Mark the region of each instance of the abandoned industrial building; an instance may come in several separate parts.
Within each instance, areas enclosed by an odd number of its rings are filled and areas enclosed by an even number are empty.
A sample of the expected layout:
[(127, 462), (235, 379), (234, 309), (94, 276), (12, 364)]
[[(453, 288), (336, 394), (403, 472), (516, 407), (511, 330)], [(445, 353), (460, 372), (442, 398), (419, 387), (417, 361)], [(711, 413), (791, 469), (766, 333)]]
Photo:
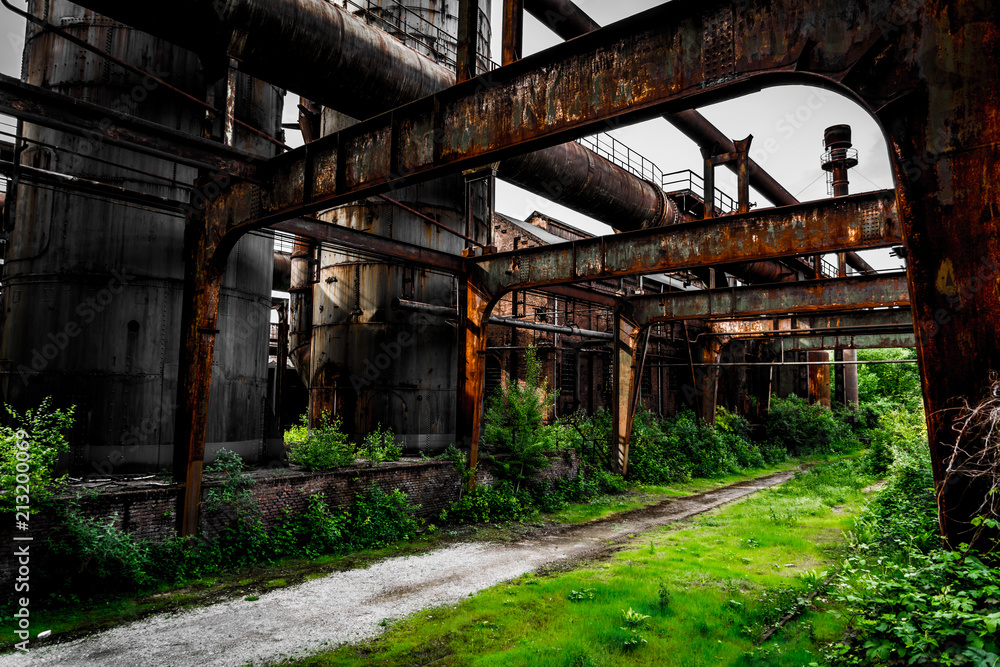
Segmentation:
[[(971, 429), (968, 409), (996, 398), (1000, 310), (1000, 31), (997, 8), (990, 0), (842, 0), (650, 2), (604, 27), (569, 0), (77, 0), (1, 0), (9, 19), (25, 22), (20, 77), (0, 73), (0, 163), (5, 181), (0, 336), (2, 399), (15, 415), (44, 405), (73, 411), (55, 471), (99, 491), (127, 532), (155, 539), (213, 534), (210, 485), (202, 481), (222, 451), (234, 452), (258, 476), (257, 491), (275, 502), (265, 521), (304, 511), (313, 492), (347, 506), (364, 485), (404, 490), (430, 517), (491, 478), (482, 452), (491, 398), (530, 376), (551, 392), (543, 422), (568, 425), (581, 415), (607, 415), (609, 427), (598, 464), (628, 481), (636, 415), (667, 419), (692, 411), (697, 422), (713, 426), (721, 413), (762, 429), (774, 401), (799, 396), (858, 423), (860, 350), (916, 348), (940, 533), (946, 546), (993, 549), (997, 448), (991, 428)], [(802, 202), (756, 159), (754, 136), (731, 137), (697, 109), (778, 86), (809, 86), (849, 100), (874, 121), (887, 146), (893, 189), (856, 188), (858, 171), (871, 156), (847, 122), (830, 123), (817, 143), (793, 147), (813, 165), (804, 180), (826, 184), (828, 197)], [(348, 444), (389, 437), (409, 464), (352, 468), (336, 479), (296, 467), (291, 483), (286, 433), (301, 417), (310, 430), (336, 424)], [(701, 158), (669, 174), (619, 135), (636, 122), (677, 128)], [(500, 185), (530, 194), (531, 214), (515, 215), (497, 204)], [(525, 26), (552, 32), (559, 43), (533, 53), (526, 47)], [(442, 481), (451, 464), (426, 463), (449, 450), (472, 472)], [(567, 477), (582, 474), (581, 452), (558, 460)], [(608, 226), (603, 233), (562, 217), (565, 209)], [(877, 255), (903, 268), (875, 267)]]

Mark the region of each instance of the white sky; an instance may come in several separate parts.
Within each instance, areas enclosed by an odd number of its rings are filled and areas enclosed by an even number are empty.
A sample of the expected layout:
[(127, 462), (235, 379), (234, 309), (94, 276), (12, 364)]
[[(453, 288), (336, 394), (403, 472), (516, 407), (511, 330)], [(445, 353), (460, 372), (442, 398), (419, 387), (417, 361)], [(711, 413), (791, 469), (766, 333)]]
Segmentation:
[[(825, 174), (819, 167), (824, 129), (844, 122), (852, 126), (854, 146), (859, 152), (860, 165), (851, 171), (851, 191), (856, 193), (893, 187), (887, 145), (873, 118), (855, 102), (828, 91), (802, 86), (783, 86), (698, 109), (730, 138), (739, 139), (753, 133), (752, 156), (791, 193), (803, 201), (827, 198)], [(612, 135), (656, 164), (664, 173), (686, 169), (701, 173), (701, 155), (696, 145), (661, 118), (613, 131)], [(523, 219), (536, 210), (594, 233), (610, 233), (607, 226), (501, 181), (497, 189), (497, 211)], [(23, 22), (4, 9), (0, 16), (0, 71), (8, 75), (19, 76), (24, 33)], [(603, 26), (662, 3), (655, 0), (576, 0), (577, 4)], [(531, 16), (525, 17), (524, 50), (527, 56), (561, 41)], [(870, 251), (862, 254), (877, 269), (898, 268), (902, 261), (888, 255), (888, 251)], [(492, 0), (493, 52), (498, 55), (502, 2)], [(735, 176), (726, 168), (716, 170), (717, 185), (732, 196), (736, 191)], [(285, 112), (286, 121), (295, 121), (297, 97), (288, 97)], [(751, 191), (751, 201), (761, 206), (769, 205), (764, 197)], [(297, 133), (289, 132), (289, 143), (299, 141)]]

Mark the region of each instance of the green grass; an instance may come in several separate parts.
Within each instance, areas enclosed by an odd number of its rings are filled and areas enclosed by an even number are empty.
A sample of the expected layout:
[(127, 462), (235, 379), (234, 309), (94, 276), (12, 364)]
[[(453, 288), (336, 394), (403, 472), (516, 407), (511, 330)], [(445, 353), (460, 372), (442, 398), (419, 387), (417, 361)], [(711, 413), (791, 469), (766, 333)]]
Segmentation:
[[(836, 640), (844, 630), (839, 620), (821, 611), (808, 611), (762, 647), (754, 648), (762, 633), (792, 607), (821, 570), (835, 560), (843, 534), (863, 504), (862, 488), (870, 482), (850, 460), (820, 465), (779, 488), (766, 491), (684, 523), (643, 534), (604, 561), (550, 576), (528, 575), (490, 589), (458, 605), (424, 611), (395, 624), (381, 638), (365, 644), (345, 647), (291, 664), (313, 667), (324, 665), (434, 665), (684, 665), (801, 665), (817, 659), (816, 642)], [(624, 623), (623, 611), (630, 609), (650, 617), (633, 630)], [(625, 648), (630, 639), (639, 644), (634, 649)], [(595, 598), (578, 595), (589, 588)]]
[(621, 496), (609, 495), (602, 495), (585, 502), (572, 504), (556, 512), (544, 515), (545, 519), (557, 523), (581, 523), (622, 512), (649, 506), (670, 498), (696, 495), (768, 474), (795, 469), (804, 464), (812, 464), (832, 459), (825, 457), (800, 458), (767, 468), (747, 470), (740, 474), (710, 479), (696, 479), (667, 486), (653, 485), (638, 485), (630, 488), (629, 493)]
[[(472, 537), (479, 540), (516, 539), (520, 526), (500, 527), (489, 525), (425, 534), (405, 544), (335, 556), (323, 556), (313, 560), (285, 559), (268, 566), (235, 569), (223, 574), (175, 584), (165, 584), (140, 593), (115, 596), (61, 608), (40, 608), (36, 611), (39, 624), (52, 631), (52, 639), (66, 640), (131, 622), (157, 614), (244, 597), (326, 576), (332, 572), (363, 567), (388, 557), (422, 553), (438, 545)], [(539, 520), (554, 523), (579, 523), (654, 504), (670, 497), (693, 495), (772, 472), (796, 468), (803, 460), (795, 460), (779, 466), (721, 479), (700, 480), (669, 486), (638, 486), (621, 496), (601, 496), (588, 502), (573, 504), (556, 513), (540, 516)], [(11, 634), (14, 627), (9, 621), (4, 621), (2, 630)]]

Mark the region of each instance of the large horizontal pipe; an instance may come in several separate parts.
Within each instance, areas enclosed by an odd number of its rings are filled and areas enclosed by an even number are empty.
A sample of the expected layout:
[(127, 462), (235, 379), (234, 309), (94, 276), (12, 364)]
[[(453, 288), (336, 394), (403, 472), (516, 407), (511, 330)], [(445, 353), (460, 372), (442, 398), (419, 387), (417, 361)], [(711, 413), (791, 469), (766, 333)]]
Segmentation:
[[(210, 63), (236, 58), (242, 71), (293, 91), (354, 118), (364, 119), (455, 85), (455, 73), (374, 28), (329, 0), (178, 0), (174, 2), (137, 3), (132, 0), (79, 0), (80, 5), (195, 51)], [(669, 223), (677, 213), (656, 186), (579, 146), (547, 149), (533, 154), (509, 158), (500, 168), (499, 175), (510, 182), (624, 231)], [(589, 195), (579, 201), (581, 191)]]
[[(505, 325), (519, 328), (601, 340), (613, 340), (614, 336), (610, 333), (582, 329), (574, 327), (548, 324), (495, 316), (491, 316), (489, 320), (491, 324)], [(395, 308), (445, 317), (457, 317), (457, 309), (453, 307), (441, 306), (401, 299), (395, 299), (394, 304)]]
[(576, 142), (571, 142), (531, 153), (501, 162), (497, 175), (502, 178), (532, 192), (606, 222), (616, 229), (624, 231), (678, 222), (678, 211), (673, 201), (667, 198), (660, 187), (637, 177)]
[[(600, 29), (600, 25), (570, 0), (524, 0), (524, 8), (559, 36), (567, 40)], [(695, 109), (664, 115), (665, 119), (687, 136), (703, 147), (717, 145), (720, 152), (735, 152), (735, 145), (726, 135)], [(749, 163), (750, 184), (776, 206), (792, 205), (800, 202), (758, 164), (750, 158)], [(739, 267), (753, 279), (770, 282), (786, 279), (788, 274), (765, 263), (752, 263)], [(845, 254), (848, 265), (863, 273), (870, 274), (876, 273), (869, 264), (855, 252), (849, 252)], [(736, 162), (729, 162), (725, 165), (736, 173), (738, 167)]]

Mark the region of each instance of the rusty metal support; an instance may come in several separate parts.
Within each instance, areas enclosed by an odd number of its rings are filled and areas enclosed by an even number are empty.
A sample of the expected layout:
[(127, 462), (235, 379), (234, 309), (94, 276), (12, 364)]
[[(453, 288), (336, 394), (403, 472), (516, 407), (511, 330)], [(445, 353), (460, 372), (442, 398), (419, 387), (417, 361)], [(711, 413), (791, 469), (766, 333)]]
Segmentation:
[(483, 284), (494, 294), (525, 288), (696, 268), (707, 265), (737, 262), (748, 258), (773, 259), (810, 253), (836, 252), (844, 247), (885, 247), (898, 241), (894, 194), (889, 190), (788, 207), (756, 210), (748, 214), (594, 238), (487, 256), (473, 260), (486, 273)]
[(456, 70), (456, 82), (460, 83), (477, 77), (477, 53), (478, 31), (479, 0), (458, 0), (459, 9), (458, 16), (458, 24)]
[[(568, 40), (601, 29), (600, 25), (570, 0), (526, 0), (525, 8), (551, 30), (564, 39)], [(716, 146), (719, 151), (726, 153), (736, 152), (736, 146), (726, 135), (694, 108), (662, 116), (669, 122), (704, 149)], [(750, 184), (777, 206), (793, 205), (800, 202), (758, 164), (749, 157), (746, 164)], [(847, 252), (847, 258), (851, 265), (861, 273), (870, 275), (876, 272), (863, 258), (853, 252)], [(739, 167), (737, 163), (730, 162), (725, 164), (739, 176)]]
[(768, 315), (799, 314), (865, 308), (901, 307), (909, 305), (908, 285), (905, 273), (877, 276), (861, 276), (760, 286), (749, 286), (729, 289), (666, 293), (629, 297), (627, 301), (631, 318), (644, 326), (657, 322), (691, 319), (708, 320), (728, 318), (746, 319)]
[(503, 19), (502, 28), (503, 32), (502, 43), (502, 65), (508, 65), (521, 59), (523, 52), (523, 28), (524, 0), (503, 0)]
[[(688, 108), (711, 97), (734, 96), (778, 79), (769, 72), (781, 68), (783, 81), (835, 83), (831, 76), (848, 70), (881, 39), (873, 9), (858, 0), (831, 8), (816, 0), (809, 0), (793, 8), (761, 8), (753, 31), (730, 31), (724, 74), (714, 71), (718, 7), (713, 2), (697, 7), (668, 3), (494, 71), (483, 80), (468, 81), (316, 141), (310, 145), (327, 176), (306, 188), (317, 205), (335, 206), (337, 197), (360, 194), (359, 189), (409, 185), (451, 170), (471, 168), (565, 142), (608, 127), (609, 121), (636, 122), (672, 109)], [(307, 151), (299, 149), (274, 160), (277, 167), (274, 197), (265, 197), (268, 214), (282, 213), (288, 202), (296, 201)], [(758, 34), (789, 35), (781, 45), (762, 56), (753, 48), (732, 48), (735, 41), (756, 43)], [(830, 30), (820, 31), (802, 17), (823, 16), (822, 25), (835, 24), (853, 36), (849, 49), (839, 40), (829, 40)], [(348, 167), (346, 153), (365, 157)], [(692, 45), (682, 51), (675, 46), (681, 42)]]
[(612, 419), (613, 430), (612, 441), (613, 460), (616, 472), (624, 476), (628, 471), (629, 445), (638, 390), (640, 383), (641, 363), (638, 345), (641, 328), (617, 311), (614, 318), (613, 380)]
[(714, 425), (717, 405), (717, 401), (719, 370), (717, 366), (723, 348), (728, 341), (727, 337), (711, 337), (701, 342), (696, 348), (696, 357), (698, 361), (694, 364), (696, 381), (694, 388), (694, 399), (696, 415), (701, 422), (708, 425)]
[(299, 218), (274, 224), (273, 229), (290, 233), (297, 236), (399, 261), (452, 273), (462, 273), (466, 265), (462, 257), (439, 251), (398, 241), (320, 220)]
[(731, 152), (720, 153), (717, 146), (702, 147), (702, 154), (704, 158), (704, 191), (705, 209), (703, 218), (707, 219), (715, 217), (715, 183), (714, 170), (716, 166), (735, 163), (738, 180), (738, 206), (737, 213), (744, 214), (749, 212), (749, 191), (748, 152), (753, 136), (749, 135), (746, 139), (734, 141), (735, 150)]
[(178, 370), (174, 449), (174, 479), (183, 487), (177, 514), (179, 535), (183, 537), (196, 535), (198, 531), (205, 444), (218, 312), (224, 266), (213, 257), (214, 244), (210, 241), (209, 227), (223, 202), (215, 201), (206, 210), (194, 209), (189, 217), (185, 228), (184, 249), (186, 271), (181, 319), (182, 339)]
[(600, 29), (600, 25), (570, 0), (524, 0), (524, 10), (530, 13), (549, 29), (565, 40), (569, 40), (592, 31)]
[(243, 177), (253, 177), (258, 167), (267, 163), (264, 159), (215, 142), (188, 134), (105, 107), (90, 103), (22, 82), (15, 78), (0, 74), (0, 112), (27, 122), (81, 136), (90, 141), (133, 150), (139, 153), (199, 168), (207, 167)]
[(808, 399), (810, 404), (819, 404), (829, 408), (831, 404), (829, 352), (823, 351), (809, 351), (806, 358), (811, 364), (808, 371)]
[[(488, 319), (493, 303), (488, 295), (463, 275), (459, 282), (458, 364), (457, 381), (458, 406), (456, 432), (460, 447), (468, 449), (468, 466), (474, 471), (478, 464), (479, 443), (481, 438), (485, 379), (485, 361)], [(474, 475), (470, 480), (470, 487), (476, 483)]]

